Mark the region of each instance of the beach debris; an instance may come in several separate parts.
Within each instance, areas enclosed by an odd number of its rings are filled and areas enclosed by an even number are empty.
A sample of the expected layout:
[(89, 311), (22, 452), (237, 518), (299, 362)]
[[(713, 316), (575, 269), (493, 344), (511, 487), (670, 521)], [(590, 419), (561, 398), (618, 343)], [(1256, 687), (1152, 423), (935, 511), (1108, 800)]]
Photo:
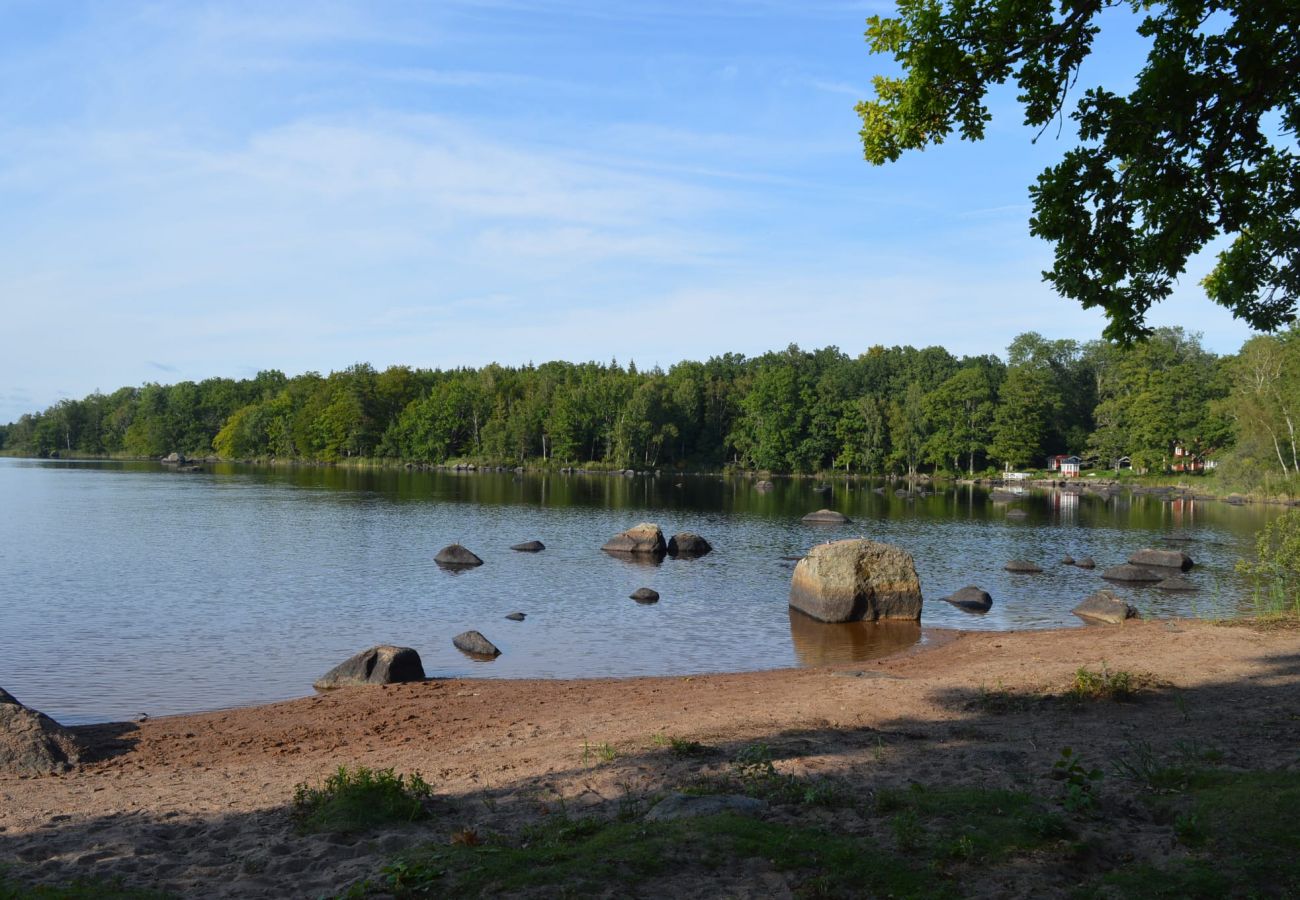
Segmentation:
[(825, 525), (848, 524), (852, 521), (845, 515), (839, 512), (828, 509), (821, 509), (810, 513), (803, 516), (801, 521), (806, 524)]
[(661, 529), (657, 524), (641, 523), (616, 535), (605, 543), (601, 549), (611, 553), (647, 555), (662, 557), (667, 551), (665, 540)]
[(691, 795), (672, 792), (647, 812), (644, 818), (647, 821), (669, 821), (728, 813), (744, 815), (756, 815), (767, 809), (768, 802), (760, 798), (732, 794), (722, 795)]
[(526, 614), (522, 612), (513, 612), (506, 615), (505, 618), (512, 621), (524, 621), (526, 617)]
[(1181, 575), (1173, 575), (1155, 584), (1156, 589), (1171, 591), (1194, 591), (1198, 590), (1197, 585)]
[(823, 622), (841, 622), (886, 619), (919, 620), (923, 601), (912, 555), (898, 547), (859, 538), (832, 542), (816, 546), (795, 566), (790, 589), (790, 606)]
[(495, 657), (500, 655), (501, 651), (478, 631), (470, 630), (453, 637), (453, 643), (456, 648), (473, 656), (484, 657)]
[(1130, 564), (1123, 564), (1106, 568), (1102, 573), (1101, 577), (1107, 580), (1123, 582), (1157, 582), (1163, 580), (1164, 576), (1141, 566)]
[(451, 568), (463, 568), (479, 566), (483, 564), (482, 559), (459, 543), (453, 543), (439, 551), (435, 558), (435, 562), (440, 566)]
[(680, 532), (672, 537), (668, 542), (667, 549), (669, 555), (681, 558), (692, 558), (702, 556), (711, 552), (713, 548), (706, 539), (692, 532)]
[(545, 550), (545, 545), (540, 541), (534, 539), (529, 541), (513, 545), (509, 549), (522, 552), (539, 552)]
[(1185, 571), (1190, 569), (1194, 566), (1194, 562), (1187, 554), (1174, 550), (1161, 550), (1148, 548), (1137, 551), (1130, 556), (1128, 562), (1134, 565), (1155, 567)]
[(1016, 573), (1035, 574), (1043, 572), (1041, 567), (1030, 561), (1022, 559), (1014, 559), (1005, 564), (1004, 569), (1006, 571)]
[(644, 604), (652, 604), (658, 602), (660, 597), (659, 593), (647, 587), (640, 587), (629, 596), (637, 602)]
[(1087, 624), (1122, 624), (1130, 618), (1140, 618), (1137, 609), (1122, 599), (1109, 589), (1101, 589), (1088, 597), (1072, 610), (1073, 614), (1084, 620)]
[(0, 688), (0, 774), (27, 775), (45, 775), (65, 772), (79, 762), (83, 749), (72, 733), (47, 715), (25, 706), (4, 690)]
[(965, 586), (949, 596), (940, 599), (966, 612), (980, 614), (987, 613), (992, 605), (992, 599), (989, 593), (975, 586)]
[(425, 673), (418, 652), (412, 648), (389, 645), (378, 645), (356, 654), (332, 669), (315, 682), (313, 686), (318, 690), (327, 690), (341, 687), (371, 684), (387, 684), (420, 681), (425, 680)]

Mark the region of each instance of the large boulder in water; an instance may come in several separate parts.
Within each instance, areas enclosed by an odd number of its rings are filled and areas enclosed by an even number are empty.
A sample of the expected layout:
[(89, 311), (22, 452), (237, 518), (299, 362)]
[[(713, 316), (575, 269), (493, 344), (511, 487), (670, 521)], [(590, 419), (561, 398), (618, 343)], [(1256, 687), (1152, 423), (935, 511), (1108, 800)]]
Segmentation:
[(829, 509), (821, 509), (810, 513), (802, 517), (801, 521), (806, 524), (829, 525), (850, 524), (851, 520), (843, 514)]
[(332, 669), (314, 683), (316, 690), (326, 690), (340, 687), (371, 684), (386, 684), (419, 681), (426, 679), (419, 654), (412, 648), (387, 645), (380, 645), (358, 653)]
[(712, 546), (705, 538), (690, 532), (682, 532), (675, 535), (668, 541), (667, 550), (670, 556), (685, 558), (702, 556), (712, 551)]
[(463, 652), (480, 657), (495, 657), (500, 655), (501, 651), (478, 631), (472, 630), (458, 635), (453, 638), (453, 643), (455, 647)]
[(483, 564), (483, 560), (475, 554), (460, 544), (452, 544), (439, 551), (435, 558), (435, 562), (441, 566), (453, 568), (462, 568), (479, 566)]
[(842, 622), (887, 619), (919, 620), (922, 607), (920, 584), (911, 555), (899, 547), (863, 539), (850, 539), (815, 546), (795, 567), (790, 590), (790, 606), (823, 622)]
[(1148, 548), (1137, 551), (1130, 556), (1128, 561), (1131, 565), (1154, 567), (1186, 571), (1193, 567), (1194, 562), (1188, 555), (1179, 551), (1152, 549)]
[(662, 557), (668, 551), (662, 531), (658, 525), (649, 523), (641, 523), (616, 535), (603, 545), (602, 550), (612, 553), (645, 555)]
[(967, 586), (960, 589), (949, 596), (941, 599), (966, 612), (982, 614), (988, 612), (992, 605), (992, 599), (989, 593), (975, 586)]
[(1137, 609), (1120, 598), (1113, 592), (1108, 589), (1102, 589), (1089, 596), (1085, 600), (1072, 610), (1073, 614), (1079, 617), (1089, 624), (1122, 624), (1129, 619), (1139, 617)]
[(72, 733), (49, 717), (25, 706), (0, 688), (0, 774), (29, 775), (44, 775), (64, 772), (80, 761), (82, 749)]

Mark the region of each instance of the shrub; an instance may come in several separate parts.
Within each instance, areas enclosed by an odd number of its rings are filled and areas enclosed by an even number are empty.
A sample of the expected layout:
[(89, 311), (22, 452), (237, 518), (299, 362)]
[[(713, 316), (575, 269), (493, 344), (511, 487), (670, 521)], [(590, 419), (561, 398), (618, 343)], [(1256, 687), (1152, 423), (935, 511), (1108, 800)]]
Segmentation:
[(361, 765), (351, 770), (342, 765), (319, 789), (300, 782), (295, 789), (293, 801), (293, 814), (301, 830), (351, 832), (383, 824), (411, 822), (430, 818), (429, 803), (433, 788), (417, 773), (407, 776), (395, 774), (393, 769), (372, 770)]

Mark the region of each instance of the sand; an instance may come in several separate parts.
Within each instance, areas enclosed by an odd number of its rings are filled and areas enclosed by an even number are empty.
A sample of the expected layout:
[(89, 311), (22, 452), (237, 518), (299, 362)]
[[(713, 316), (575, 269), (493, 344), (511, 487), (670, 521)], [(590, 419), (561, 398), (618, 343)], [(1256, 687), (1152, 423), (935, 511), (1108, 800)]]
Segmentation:
[[(506, 833), (559, 809), (605, 815), (642, 803), (722, 764), (737, 748), (759, 740), (772, 746), (782, 773), (835, 777), (860, 795), (914, 781), (1050, 791), (1051, 765), (1066, 745), (1099, 764), (1144, 742), (1158, 752), (1192, 744), (1217, 748), (1228, 765), (1248, 769), (1297, 767), (1300, 739), (1300, 630), (1258, 630), (1186, 621), (1155, 621), (1108, 627), (1013, 633), (933, 633), (926, 647), (867, 664), (704, 676), (585, 680), (457, 680), (347, 689), (272, 705), (73, 729), (91, 747), (92, 760), (67, 775), (32, 778), (0, 776), (0, 863), (13, 863), (16, 877), (41, 882), (91, 875), (195, 897), (313, 897), (335, 893), (376, 872), (393, 854), (422, 841), (444, 841), (462, 827)], [(296, 783), (319, 781), (342, 763), (420, 772), (436, 787), (440, 812), (431, 823), (370, 833), (360, 838), (297, 834), (287, 813)], [(758, 865), (737, 865), (703, 879), (697, 875), (646, 887), (646, 896), (781, 896), (789, 892), (782, 875)], [(1135, 702), (1077, 705), (1033, 699), (1062, 693), (1080, 666), (1140, 673), (1148, 686)], [(964, 885), (971, 896), (1064, 895), (1078, 874), (1045, 869), (1016, 875), (993, 873)], [(1167, 827), (1135, 820), (1117, 840), (1116, 852), (1157, 862), (1174, 852)], [(678, 759), (656, 735), (699, 741), (720, 750), (713, 760)], [(811, 823), (851, 832), (871, 828), (856, 811), (816, 810)], [(1125, 785), (1107, 779), (1108, 802), (1123, 810)], [(607, 744), (618, 754), (603, 762), (592, 749)]]

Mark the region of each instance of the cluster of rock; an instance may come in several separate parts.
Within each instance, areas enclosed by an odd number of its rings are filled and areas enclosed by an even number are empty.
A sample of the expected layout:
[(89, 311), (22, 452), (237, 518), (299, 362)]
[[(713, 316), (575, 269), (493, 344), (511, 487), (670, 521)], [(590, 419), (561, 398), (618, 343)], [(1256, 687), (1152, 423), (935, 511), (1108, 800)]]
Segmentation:
[(641, 523), (611, 537), (601, 548), (606, 552), (617, 555), (640, 556), (659, 558), (669, 555), (678, 558), (693, 558), (709, 554), (713, 548), (706, 539), (692, 532), (681, 532), (666, 541), (660, 526), (650, 523)]
[(1162, 590), (1177, 591), (1196, 591), (1196, 586), (1180, 574), (1194, 567), (1194, 561), (1186, 554), (1180, 551), (1151, 549), (1147, 548), (1133, 553), (1127, 563), (1107, 568), (1102, 573), (1102, 578), (1110, 581), (1124, 583), (1149, 583)]

